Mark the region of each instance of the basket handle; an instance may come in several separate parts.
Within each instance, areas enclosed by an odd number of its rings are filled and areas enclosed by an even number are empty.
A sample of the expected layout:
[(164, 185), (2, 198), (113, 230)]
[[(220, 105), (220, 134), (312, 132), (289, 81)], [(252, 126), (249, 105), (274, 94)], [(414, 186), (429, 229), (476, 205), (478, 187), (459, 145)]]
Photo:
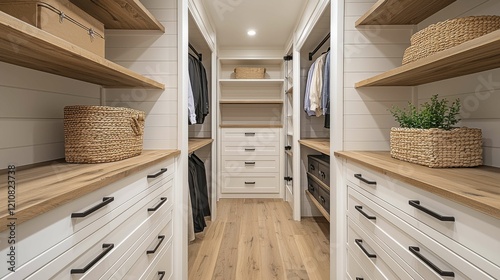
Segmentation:
[(132, 117), (132, 120), (131, 125), (132, 129), (137, 136), (139, 136), (143, 134), (143, 132), (139, 123), (140, 116), (138, 114), (136, 117)]

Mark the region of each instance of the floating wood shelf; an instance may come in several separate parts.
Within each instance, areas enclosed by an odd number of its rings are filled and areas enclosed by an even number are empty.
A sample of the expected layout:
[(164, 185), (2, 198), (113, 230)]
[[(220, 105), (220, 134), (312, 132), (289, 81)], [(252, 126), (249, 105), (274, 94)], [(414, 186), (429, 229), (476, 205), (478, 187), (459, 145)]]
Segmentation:
[(280, 65), (284, 62), (282, 57), (272, 57), (264, 58), (266, 57), (248, 58), (235, 57), (233, 58), (228, 57), (226, 58), (220, 58), (220, 63), (223, 65), (228, 65), (247, 66), (260, 65), (258, 66), (265, 65)]
[(361, 17), (356, 22), (356, 26), (363, 25), (408, 25), (417, 24), (447, 6), (456, 1), (457, 0), (421, 0), (417, 1), (413, 0), (379, 0)]
[(325, 218), (330, 222), (330, 215), (323, 207), (314, 197), (306, 188), (305, 192), (306, 194), (318, 209)]
[(128, 69), (61, 39), (24, 22), (2, 12), (0, 12), (0, 61), (83, 81), (92, 83), (112, 88), (127, 88), (134, 87), (160, 89), (165, 89), (163, 84), (138, 74)]
[(188, 153), (191, 153), (196, 151), (212, 143), (213, 141), (213, 139), (209, 138), (189, 138), (188, 143)]
[(283, 104), (283, 100), (277, 99), (224, 99), (219, 101), (220, 104)]
[(284, 126), (281, 124), (220, 124), (219, 126), (222, 128), (281, 128)]
[(304, 146), (308, 147), (312, 149), (320, 152), (327, 155), (330, 155), (330, 139), (323, 138), (320, 138), (316, 139), (303, 139), (299, 140), (299, 143)]
[(500, 67), (500, 29), (488, 34), (419, 60), (388, 71), (357, 83), (355, 85), (356, 88), (373, 86), (412, 86), (424, 84), (475, 73)]
[(278, 86), (283, 85), (284, 79), (219, 79), (219, 82), (223, 85), (227, 86), (244, 87), (249, 87), (268, 86)]
[(159, 30), (163, 32), (165, 31), (165, 27), (147, 10), (139, 0), (121, 0), (107, 1), (71, 0), (71, 2), (89, 14), (103, 23), (106, 29), (125, 29), (148, 30)]

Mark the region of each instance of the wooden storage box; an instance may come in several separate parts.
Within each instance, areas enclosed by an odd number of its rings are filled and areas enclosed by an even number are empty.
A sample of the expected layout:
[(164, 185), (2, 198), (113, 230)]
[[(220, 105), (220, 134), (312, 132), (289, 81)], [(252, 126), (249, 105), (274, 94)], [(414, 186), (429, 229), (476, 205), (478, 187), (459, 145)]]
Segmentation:
[(103, 57), (105, 53), (104, 26), (103, 24), (83, 11), (79, 8), (66, 0), (21, 1), (11, 1), (0, 0), (0, 10), (10, 15), (26, 22), (60, 38)]
[(237, 79), (264, 79), (266, 71), (266, 68), (252, 67), (236, 67), (234, 71), (236, 80)]

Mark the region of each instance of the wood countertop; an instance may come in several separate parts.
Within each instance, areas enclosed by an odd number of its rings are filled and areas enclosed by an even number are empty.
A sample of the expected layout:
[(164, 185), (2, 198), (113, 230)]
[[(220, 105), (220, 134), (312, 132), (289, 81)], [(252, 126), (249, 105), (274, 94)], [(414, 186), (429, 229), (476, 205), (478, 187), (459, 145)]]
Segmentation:
[(391, 157), (389, 152), (364, 152), (345, 151), (341, 152), (335, 152), (335, 155), (357, 163), (389, 176), (440, 196), (496, 218), (500, 220), (500, 168), (484, 166), (469, 168), (431, 168), (398, 160)]
[(308, 147), (315, 150), (327, 155), (330, 155), (330, 139), (324, 138), (318, 138), (316, 139), (303, 139), (299, 140), (299, 143), (304, 146)]
[[(26, 168), (18, 167), (15, 173), (16, 192), (15, 197), (15, 220), (17, 225), (82, 196), (163, 161), (169, 158), (180, 154), (179, 150), (145, 150), (141, 155), (116, 162), (96, 164), (74, 164), (66, 163), (63, 159), (39, 164), (34, 167)], [(7, 175), (5, 171), (2, 174), (5, 179), (0, 182), (0, 231), (6, 231), (9, 217), (7, 206), (8, 197), (7, 186)]]

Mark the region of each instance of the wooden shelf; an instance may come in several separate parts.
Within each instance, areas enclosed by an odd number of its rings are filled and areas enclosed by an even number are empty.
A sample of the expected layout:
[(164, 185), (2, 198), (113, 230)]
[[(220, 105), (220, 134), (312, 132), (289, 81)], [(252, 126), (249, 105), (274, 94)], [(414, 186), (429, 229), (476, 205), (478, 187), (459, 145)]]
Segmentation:
[(209, 138), (189, 138), (188, 143), (188, 153), (192, 153), (212, 143), (213, 141), (213, 139)]
[(158, 89), (164, 89), (164, 85), (151, 79), (147, 78), (97, 55), (50, 34), (0, 11), (0, 61), (83, 81), (92, 83), (112, 88), (127, 88), (134, 87)]
[(322, 206), (314, 197), (306, 188), (305, 192), (306, 194), (318, 209), (325, 218), (330, 222), (330, 215)]
[(220, 124), (219, 127), (224, 128), (281, 128), (284, 126), (281, 124)]
[(106, 29), (125, 29), (148, 30), (159, 30), (165, 33), (165, 28), (143, 5), (139, 0), (102, 1), (74, 0), (69, 0), (74, 4), (104, 24)]
[(286, 91), (286, 94), (293, 94), (293, 87), (292, 87)]
[(432, 168), (410, 163), (392, 158), (389, 152), (353, 152), (345, 151), (343, 152), (335, 152), (335, 155), (368, 167), (376, 171), (412, 185), (416, 187), (440, 196), (478, 211), (494, 217), (500, 220), (500, 168), (483, 166), (471, 168)]
[(279, 86), (283, 85), (284, 79), (219, 79), (220, 84), (222, 85), (229, 86), (242, 87), (271, 86)]
[(220, 104), (283, 104), (283, 100), (277, 99), (224, 99), (219, 101)]
[(250, 66), (257, 65), (261, 66), (262, 65), (281, 65), (284, 61), (282, 57), (271, 57), (267, 58), (263, 57), (259, 58), (246, 58), (236, 57), (230, 58), (232, 57), (229, 57), (225, 58), (221, 58), (219, 59), (221, 64), (224, 65)]
[[(19, 224), (72, 201), (96, 190), (163, 161), (180, 153), (178, 150), (148, 150), (137, 156), (115, 162), (95, 164), (70, 164), (62, 160), (52, 161), (26, 168), (19, 167), (16, 172), (17, 184), (21, 187), (17, 188), (16, 205), (16, 223)], [(0, 231), (7, 229), (8, 220), (7, 203), (0, 203)], [(1, 191), (0, 196), (0, 201), (7, 201), (7, 191)], [(7, 180), (0, 182), (0, 190), (7, 190)]]
[(316, 139), (303, 139), (299, 140), (299, 143), (304, 146), (308, 147), (312, 149), (320, 152), (327, 155), (330, 155), (330, 139), (323, 138), (320, 138)]
[(355, 88), (374, 86), (414, 86), (479, 72), (500, 67), (500, 30), (498, 30), (480, 37), (414, 62), (402, 66), (359, 82), (355, 84)]
[(379, 0), (361, 17), (356, 22), (356, 26), (363, 25), (408, 25), (417, 24), (447, 6), (456, 1), (457, 0), (421, 0), (417, 1), (413, 0)]

